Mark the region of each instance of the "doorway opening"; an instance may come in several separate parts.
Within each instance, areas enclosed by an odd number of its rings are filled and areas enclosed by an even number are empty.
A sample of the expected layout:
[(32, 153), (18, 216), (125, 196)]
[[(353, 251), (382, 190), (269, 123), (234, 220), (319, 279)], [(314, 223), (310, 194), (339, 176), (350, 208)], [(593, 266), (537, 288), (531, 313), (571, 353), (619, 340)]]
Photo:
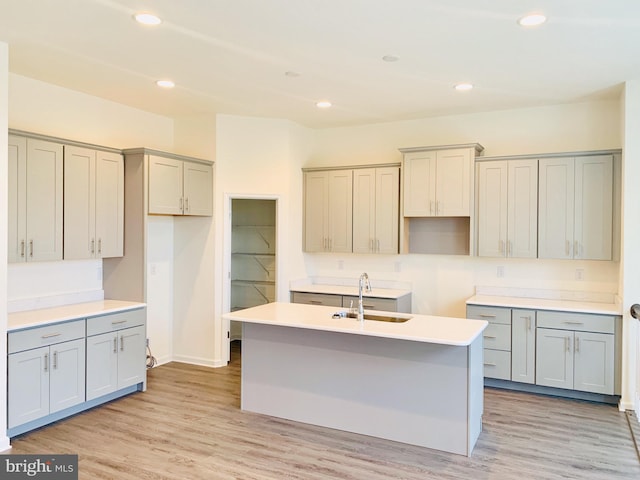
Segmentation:
[[(232, 198), (230, 207), (231, 215), (230, 304), (230, 312), (272, 302), (276, 300), (276, 259), (276, 213), (277, 209), (276, 200), (272, 199), (240, 198)], [(242, 325), (232, 321), (230, 327), (230, 341), (241, 340), (242, 332)]]

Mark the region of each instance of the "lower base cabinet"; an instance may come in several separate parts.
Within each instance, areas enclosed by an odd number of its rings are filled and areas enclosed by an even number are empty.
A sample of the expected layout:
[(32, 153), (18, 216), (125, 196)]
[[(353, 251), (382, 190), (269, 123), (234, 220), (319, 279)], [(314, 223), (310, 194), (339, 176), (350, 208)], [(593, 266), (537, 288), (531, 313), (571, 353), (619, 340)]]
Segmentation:
[(620, 317), (609, 315), (522, 309), (474, 305), (467, 305), (467, 318), (486, 320), (490, 323), (484, 333), (484, 377), (489, 378), (590, 393), (606, 395), (620, 395), (616, 380), (619, 376), (616, 366), (619, 358)]
[(8, 359), (8, 428), (14, 427), (82, 403), (85, 399), (85, 342), (84, 338), (11, 354)]
[(8, 343), (7, 372), (7, 434), (11, 437), (39, 427), (138, 389), (143, 389), (146, 381), (146, 309), (137, 309), (113, 314), (80, 319), (9, 332), (7, 336)]

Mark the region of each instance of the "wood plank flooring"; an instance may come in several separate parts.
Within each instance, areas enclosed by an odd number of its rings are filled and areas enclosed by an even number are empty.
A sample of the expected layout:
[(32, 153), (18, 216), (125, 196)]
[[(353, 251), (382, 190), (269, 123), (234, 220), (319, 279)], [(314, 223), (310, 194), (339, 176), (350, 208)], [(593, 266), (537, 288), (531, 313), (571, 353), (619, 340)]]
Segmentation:
[(240, 353), (237, 347), (232, 350), (232, 363), (226, 368), (212, 369), (177, 363), (160, 366), (148, 371), (148, 391), (132, 395), (14, 439), (12, 453), (79, 453), (79, 479), (227, 480), (336, 479), (348, 480), (501, 479), (578, 479), (583, 480), (640, 479), (640, 465), (625, 414), (611, 406), (491, 389), (485, 391), (484, 429), (471, 458), (240, 411)]

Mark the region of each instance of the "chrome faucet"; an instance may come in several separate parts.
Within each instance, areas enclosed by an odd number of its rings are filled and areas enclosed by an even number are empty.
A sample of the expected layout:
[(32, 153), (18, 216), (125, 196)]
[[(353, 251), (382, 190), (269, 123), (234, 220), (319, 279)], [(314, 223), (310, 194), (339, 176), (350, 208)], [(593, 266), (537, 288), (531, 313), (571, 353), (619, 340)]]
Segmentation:
[(372, 291), (368, 275), (366, 272), (361, 274), (358, 285), (359, 294), (359, 298), (357, 320), (364, 322), (363, 296), (363, 287), (366, 292), (370, 292)]

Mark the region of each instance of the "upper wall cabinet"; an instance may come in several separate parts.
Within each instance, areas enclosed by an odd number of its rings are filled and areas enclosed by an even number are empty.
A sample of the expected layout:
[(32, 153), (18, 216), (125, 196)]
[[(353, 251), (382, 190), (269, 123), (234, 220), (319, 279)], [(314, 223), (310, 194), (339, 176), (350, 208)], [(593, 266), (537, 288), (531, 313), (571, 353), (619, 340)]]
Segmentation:
[(57, 143), (13, 135), (8, 136), (8, 201), (9, 205), (8, 224), (8, 261), (12, 262), (61, 260), (63, 255), (63, 146)]
[(539, 159), (539, 258), (607, 260), (612, 260), (612, 239), (614, 211), (613, 193), (614, 189), (614, 156), (610, 154)]
[(309, 171), (304, 173), (304, 248), (306, 252), (352, 252), (353, 206), (353, 170), (331, 170), (329, 171)]
[(443, 216), (449, 217), (464, 216), (470, 216), (472, 208), (473, 176), (473, 164), (475, 157), (474, 148), (449, 148), (438, 150), (400, 149), (404, 153), (403, 160), (404, 177), (403, 186), (403, 195), (404, 203), (403, 216), (408, 217), (420, 217)]
[(522, 159), (520, 160), (485, 161), (477, 162), (478, 198), (477, 210), (478, 256), (537, 258), (537, 205), (538, 159)]
[(64, 259), (81, 259), (119, 257), (123, 255), (124, 206), (124, 161), (122, 155), (114, 152), (99, 151), (75, 146), (65, 146), (64, 153)]
[(150, 154), (149, 159), (148, 214), (176, 215), (213, 216), (213, 168), (211, 164), (196, 162), (169, 157), (164, 157)]
[(379, 253), (398, 254), (399, 232), (399, 164), (386, 164), (382, 165), (355, 167), (347, 169), (304, 169), (304, 251), (308, 252)]
[(483, 151), (483, 147), (478, 144), (427, 147), (400, 148), (403, 155), (402, 172), (401, 241), (401, 253), (442, 254), (468, 255), (474, 253), (475, 212), (474, 205), (475, 194), (474, 167), (475, 157)]
[(399, 206), (399, 167), (394, 167), (355, 169), (353, 181), (353, 253), (380, 253), (393, 254), (398, 253)]

